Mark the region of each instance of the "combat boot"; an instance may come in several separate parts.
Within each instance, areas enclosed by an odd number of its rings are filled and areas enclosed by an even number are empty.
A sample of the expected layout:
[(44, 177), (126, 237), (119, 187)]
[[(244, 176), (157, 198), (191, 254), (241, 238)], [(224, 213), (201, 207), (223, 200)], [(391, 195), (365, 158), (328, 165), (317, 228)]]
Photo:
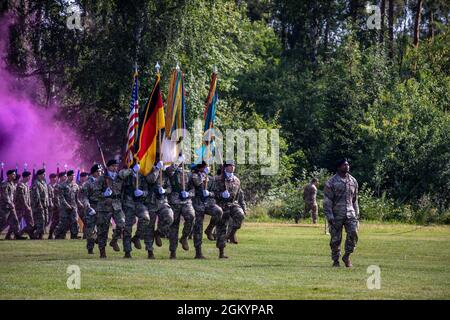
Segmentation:
[(207, 259), (203, 256), (201, 247), (196, 247), (195, 249), (196, 253), (195, 255), (195, 259)]
[(12, 240), (12, 232), (8, 231), (5, 237), (5, 240)]
[(116, 239), (112, 239), (114, 240), (111, 240), (109, 244), (113, 249), (114, 251), (119, 252), (120, 250), (120, 248), (118, 244)]
[(125, 252), (124, 257), (126, 259), (131, 259), (132, 257), (131, 258), (131, 253), (129, 252)]
[(88, 254), (94, 254), (93, 249), (88, 249)]
[(106, 253), (106, 252), (105, 248), (101, 248), (99, 249), (100, 253), (100, 257), (101, 259), (105, 259), (107, 258)]
[(189, 251), (189, 246), (188, 242), (187, 237), (181, 237), (180, 241), (179, 241), (182, 246), (183, 250), (188, 251)]
[(162, 245), (161, 235), (160, 234), (158, 230), (156, 230), (155, 233), (154, 237), (155, 239), (155, 244), (159, 247), (163, 246)]
[(155, 258), (154, 254), (152, 250), (148, 250), (148, 259), (152, 259), (151, 260), (155, 259)]
[(236, 231), (238, 230), (234, 229), (230, 232), (230, 233), (228, 237), (228, 240), (231, 242), (229, 243), (238, 244), (238, 242), (236, 236)]
[(72, 240), (76, 240), (81, 239), (81, 237), (77, 235), (71, 235), (70, 238)]
[(208, 239), (208, 240), (213, 241), (215, 240), (215, 238), (213, 234), (214, 225), (213, 225), (210, 223), (207, 227), (204, 232), (206, 235)]
[(219, 248), (219, 259), (228, 259), (228, 255), (227, 257), (224, 253), (224, 248)]
[(349, 257), (350, 255), (349, 253), (345, 253), (343, 257), (342, 256), (342, 260), (347, 268), (351, 268), (353, 266), (351, 262)]
[(175, 260), (176, 258), (176, 251), (175, 250), (171, 250), (170, 253), (170, 259)]
[(22, 236), (19, 234), (15, 234), (15, 239), (18, 240), (26, 240), (27, 238)]
[(333, 263), (332, 267), (340, 267), (340, 265), (339, 260), (334, 260)]
[(131, 238), (131, 240), (135, 247), (135, 248), (140, 250), (141, 249), (142, 249), (141, 243), (139, 238), (135, 236)]

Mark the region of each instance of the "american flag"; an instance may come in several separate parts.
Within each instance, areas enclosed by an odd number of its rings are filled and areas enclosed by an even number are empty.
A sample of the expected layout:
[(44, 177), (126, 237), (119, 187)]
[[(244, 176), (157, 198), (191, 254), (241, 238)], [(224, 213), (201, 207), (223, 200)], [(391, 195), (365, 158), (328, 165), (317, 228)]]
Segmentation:
[(125, 160), (128, 167), (131, 167), (134, 161), (134, 149), (135, 143), (137, 139), (136, 138), (138, 134), (139, 120), (139, 113), (138, 90), (138, 73), (136, 67), (134, 75), (134, 82), (131, 101), (130, 102), (130, 112), (129, 116), (127, 141), (126, 152), (126, 158)]

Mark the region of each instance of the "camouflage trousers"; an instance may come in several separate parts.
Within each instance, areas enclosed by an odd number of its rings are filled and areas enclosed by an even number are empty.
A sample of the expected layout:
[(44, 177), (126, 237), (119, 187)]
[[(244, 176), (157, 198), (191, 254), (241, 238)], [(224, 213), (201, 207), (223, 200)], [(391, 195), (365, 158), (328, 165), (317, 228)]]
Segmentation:
[(78, 224), (78, 213), (76, 208), (69, 210), (65, 208), (60, 208), (58, 225), (56, 226), (55, 233), (55, 238), (60, 239), (64, 239), (66, 234), (67, 230), (70, 229), (71, 237), (76, 237), (79, 231)]
[(198, 248), (202, 246), (203, 234), (203, 227), (205, 214), (211, 216), (210, 224), (215, 225), (221, 220), (223, 213), (222, 209), (218, 205), (214, 204), (209, 205), (205, 203), (198, 198), (195, 198), (194, 201), (195, 217), (195, 221), (193, 229), (193, 235), (194, 247)]
[[(86, 246), (87, 250), (89, 250), (93, 249), (95, 245), (95, 241), (97, 237), (96, 231), (97, 211), (96, 213), (92, 215), (88, 214), (87, 210), (86, 209), (84, 216), (84, 233), (86, 236)], [(91, 207), (96, 211), (97, 208), (91, 203)]]
[(123, 232), (125, 224), (125, 216), (122, 210), (110, 210), (106, 211), (101, 211), (96, 214), (97, 218), (96, 222), (98, 245), (100, 250), (106, 248), (111, 219), (112, 217), (116, 224), (115, 232), (113, 235), (113, 239), (120, 236)]
[(313, 202), (305, 202), (305, 216), (307, 216), (310, 212), (313, 223), (317, 223), (318, 215), (318, 208), (317, 203)]
[(52, 212), (50, 222), (49, 235), (53, 235), (59, 222), (59, 209), (55, 207), (52, 210), (51, 208)]
[(335, 218), (333, 225), (329, 224), (329, 231), (331, 236), (330, 243), (331, 253), (331, 257), (333, 261), (337, 261), (341, 254), (342, 231), (344, 227), (346, 232), (345, 248), (345, 252), (349, 254), (353, 252), (356, 247), (358, 240), (358, 223), (357, 219), (353, 218), (346, 218)]
[(0, 233), (4, 230), (9, 226), (9, 232), (11, 233), (18, 234), (19, 230), (19, 223), (16, 212), (14, 209), (8, 209), (6, 210), (2, 210), (0, 213)]
[(184, 220), (184, 224), (182, 232), (182, 237), (189, 237), (193, 227), (195, 216), (195, 211), (190, 200), (183, 204), (170, 204), (173, 211), (173, 222), (170, 227), (169, 236), (169, 251), (176, 251), (178, 244), (179, 227), (181, 218), (182, 216)]
[[(235, 203), (229, 204), (226, 203), (221, 206), (223, 213), (222, 218), (218, 222), (216, 228), (216, 248), (223, 248), (226, 246), (227, 238), (228, 232), (227, 234), (227, 229), (231, 231), (235, 231), (241, 228), (242, 223), (245, 217), (243, 210), (239, 205)], [(228, 221), (231, 218), (232, 220), (229, 224)]]
[(22, 208), (17, 210), (17, 216), (20, 226), (20, 221), (23, 219), (25, 221), (26, 225), (24, 229), (20, 231), (21, 234), (25, 233), (25, 232), (30, 234), (30, 237), (34, 229), (34, 221), (31, 210), (26, 208)]
[(125, 215), (125, 225), (123, 233), (123, 246), (125, 252), (132, 252), (131, 238), (132, 240), (132, 229), (137, 220), (139, 223), (140, 232), (144, 235), (144, 241), (148, 242), (149, 240), (146, 238), (150, 236), (149, 227), (150, 229), (150, 215), (147, 208), (143, 203), (137, 202), (124, 203)]
[[(157, 210), (150, 210), (153, 208), (149, 208), (150, 214), (150, 225), (146, 234), (144, 231), (144, 240), (146, 247), (146, 251), (153, 251), (153, 246), (155, 234), (156, 229), (161, 234), (168, 238), (170, 233), (170, 227), (174, 220), (174, 214), (172, 209), (168, 203), (160, 203)], [(158, 223), (155, 222), (158, 220)], [(139, 230), (139, 223), (138, 228)]]
[(42, 209), (37, 208), (32, 210), (33, 212), (35, 235), (37, 238), (41, 238), (44, 234), (45, 232), (45, 228), (48, 218), (48, 208), (44, 208)]

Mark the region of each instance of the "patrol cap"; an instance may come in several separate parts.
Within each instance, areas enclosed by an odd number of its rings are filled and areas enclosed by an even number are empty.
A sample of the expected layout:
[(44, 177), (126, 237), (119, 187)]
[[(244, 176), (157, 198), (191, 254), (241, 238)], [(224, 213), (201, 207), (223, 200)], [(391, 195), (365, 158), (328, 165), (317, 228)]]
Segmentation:
[(27, 171), (25, 171), (22, 173), (22, 177), (25, 178), (31, 175), (31, 172)]
[(115, 159), (112, 159), (107, 162), (107, 167), (114, 165), (120, 164), (119, 163), (119, 161)]
[(39, 169), (36, 173), (37, 176), (41, 175), (45, 173), (45, 169), (43, 168), (44, 169)]
[(97, 164), (96, 164), (92, 166), (90, 170), (90, 174), (94, 174), (96, 172), (100, 170), (100, 166)]
[(66, 176), (67, 176), (67, 175), (66, 171), (63, 171), (59, 173), (58, 176), (60, 178)]
[(69, 176), (73, 176), (74, 174), (74, 170), (69, 170), (67, 173), (68, 178)]

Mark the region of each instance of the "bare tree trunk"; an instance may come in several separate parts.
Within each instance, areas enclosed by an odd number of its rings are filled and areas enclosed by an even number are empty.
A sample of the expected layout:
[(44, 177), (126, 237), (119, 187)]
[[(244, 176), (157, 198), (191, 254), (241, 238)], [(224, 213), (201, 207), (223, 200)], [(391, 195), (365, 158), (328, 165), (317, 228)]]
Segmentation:
[(388, 18), (389, 20), (389, 57), (392, 59), (394, 56), (394, 26), (393, 28), (394, 22), (394, 0), (389, 0)]
[(414, 39), (413, 43), (416, 48), (419, 46), (420, 28), (421, 13), (423, 4), (423, 0), (418, 0), (416, 10), (415, 20), (414, 31)]
[(430, 6), (429, 11), (430, 9), (429, 18), (429, 38), (434, 39), (434, 18), (433, 7), (431, 3)]
[(381, 0), (381, 4), (380, 8), (381, 12), (381, 24), (380, 37), (379, 41), (382, 45), (384, 42), (385, 22), (385, 14), (386, 4), (386, 0)]

